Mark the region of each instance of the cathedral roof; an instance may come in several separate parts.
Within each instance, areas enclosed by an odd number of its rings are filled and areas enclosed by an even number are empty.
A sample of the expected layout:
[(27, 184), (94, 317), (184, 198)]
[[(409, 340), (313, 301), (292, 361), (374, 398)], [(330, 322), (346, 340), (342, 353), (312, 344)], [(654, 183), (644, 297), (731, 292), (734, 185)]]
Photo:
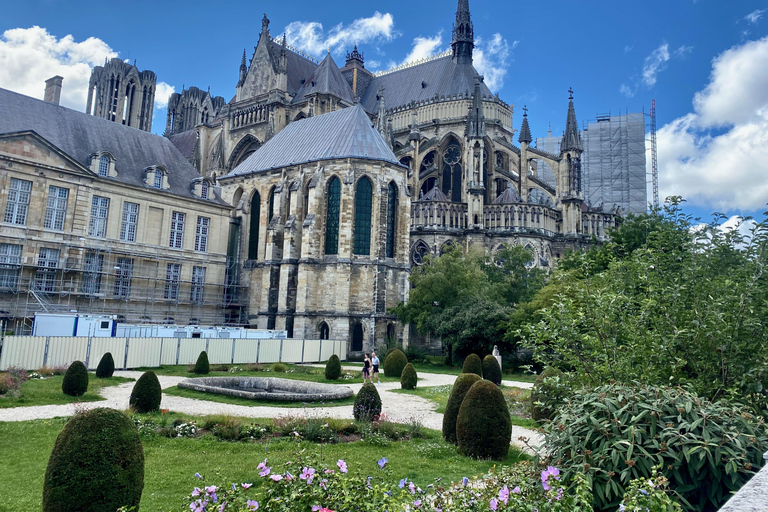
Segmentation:
[(232, 176), (248, 174), (318, 161), (345, 158), (354, 158), (383, 161), (400, 166), (401, 165), (381, 135), (374, 129), (370, 120), (360, 105), (293, 122), (289, 124), (227, 175)]
[(331, 94), (350, 104), (354, 104), (354, 96), (349, 84), (344, 77), (329, 53), (317, 68), (309, 79), (307, 79), (298, 92), (292, 102), (297, 103), (305, 101), (307, 95), (316, 94)]
[(509, 186), (493, 201), (493, 204), (507, 204), (520, 202), (520, 199), (516, 191), (513, 187)]
[(425, 201), (430, 201), (445, 202), (449, 201), (446, 195), (436, 186), (435, 186), (430, 190), (423, 196), (418, 200)]
[[(293, 94), (299, 90), (302, 86), (302, 79), (308, 80), (317, 68), (318, 64), (300, 55), (289, 49), (286, 49), (287, 72), (288, 82), (288, 93)], [(274, 62), (279, 62), (279, 58), (282, 50), (282, 45), (274, 40), (269, 40), (269, 50)]]
[(171, 142), (184, 157), (191, 161), (194, 156), (195, 147), (197, 143), (197, 133), (195, 129), (191, 129), (183, 132), (172, 134), (168, 138)]

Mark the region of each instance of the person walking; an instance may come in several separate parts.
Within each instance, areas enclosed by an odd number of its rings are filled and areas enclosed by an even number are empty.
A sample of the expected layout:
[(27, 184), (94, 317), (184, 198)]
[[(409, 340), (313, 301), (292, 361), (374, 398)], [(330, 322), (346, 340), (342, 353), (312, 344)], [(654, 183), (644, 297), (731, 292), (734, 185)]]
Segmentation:
[(376, 384), (379, 385), (380, 383), (379, 369), (380, 361), (375, 352), (372, 352), (372, 359), (371, 359), (373, 371), (371, 379), (371, 383), (373, 380), (374, 376), (377, 380)]
[(372, 384), (372, 379), (370, 373), (371, 365), (371, 361), (368, 353), (365, 354), (365, 355), (363, 371), (363, 379), (364, 385), (368, 379)]

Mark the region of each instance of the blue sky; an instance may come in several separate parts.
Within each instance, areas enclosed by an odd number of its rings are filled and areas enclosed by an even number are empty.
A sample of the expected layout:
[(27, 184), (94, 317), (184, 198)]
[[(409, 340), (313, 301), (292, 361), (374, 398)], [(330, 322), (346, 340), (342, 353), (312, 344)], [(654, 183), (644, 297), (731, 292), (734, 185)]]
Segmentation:
[[(691, 0), (500, 2), (470, 0), (477, 44), (476, 63), (489, 85), (502, 99), (515, 105), (514, 125), (519, 128), (523, 105), (527, 105), (533, 137), (546, 136), (549, 122), (555, 135), (564, 130), (569, 86), (574, 88), (577, 117), (582, 124), (598, 114), (649, 111), (652, 98), (657, 104), (661, 195), (679, 194), (688, 199), (688, 212), (706, 218), (715, 210), (731, 215), (762, 213), (768, 200), (768, 1)], [(5, 4), (0, 22), (0, 86), (42, 98), (45, 79), (57, 73), (65, 76), (63, 104), (84, 111), (88, 71), (108, 55), (137, 61), (138, 68), (155, 70), (166, 94), (192, 84), (229, 100), (234, 94), (243, 47), (250, 56), (258, 39), (263, 12), (268, 14), (272, 36), (288, 32), (290, 43), (321, 58), (329, 46), (339, 67), (356, 41), (369, 69), (383, 70), (412, 58), (427, 56), (449, 48), (456, 1), (433, 1), (377, 3), (338, 1), (321, 4), (314, 2), (128, 2), (32, 0)], [(166, 111), (161, 97), (155, 110), (154, 132), (163, 132)]]

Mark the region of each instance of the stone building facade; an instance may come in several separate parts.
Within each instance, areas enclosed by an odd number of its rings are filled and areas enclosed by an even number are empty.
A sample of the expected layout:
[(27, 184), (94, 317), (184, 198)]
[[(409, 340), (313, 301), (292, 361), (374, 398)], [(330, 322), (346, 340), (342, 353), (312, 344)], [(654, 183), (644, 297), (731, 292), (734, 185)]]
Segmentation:
[(123, 61), (117, 57), (105, 62), (104, 66), (95, 66), (92, 71), (89, 83), (88, 96), (86, 106), (86, 113), (105, 119), (150, 132), (152, 126), (155, 92), (157, 79), (155, 73), (149, 70), (139, 71), (137, 67)]

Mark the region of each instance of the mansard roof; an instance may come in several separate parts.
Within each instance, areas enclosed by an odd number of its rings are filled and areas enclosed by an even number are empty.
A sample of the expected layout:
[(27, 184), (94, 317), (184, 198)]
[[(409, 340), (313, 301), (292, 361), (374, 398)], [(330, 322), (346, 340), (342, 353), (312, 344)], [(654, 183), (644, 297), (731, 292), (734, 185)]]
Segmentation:
[[(293, 94), (297, 92), (302, 86), (302, 79), (306, 80), (309, 79), (318, 67), (317, 63), (310, 60), (287, 48), (286, 49), (287, 70), (288, 84), (288, 93)], [(279, 62), (281, 52), (283, 48), (281, 44), (272, 39), (269, 42), (269, 51), (274, 63)]]
[(318, 161), (345, 158), (356, 158), (382, 161), (401, 166), (394, 154), (382, 137), (373, 127), (371, 121), (360, 105), (293, 122), (289, 124), (226, 176), (230, 177), (259, 172)]
[(194, 128), (186, 131), (173, 134), (168, 137), (170, 141), (183, 156), (189, 161), (193, 160), (196, 145), (197, 143), (197, 132)]
[(299, 103), (306, 100), (306, 96), (313, 94), (329, 94), (337, 97), (350, 104), (354, 103), (354, 95), (351, 88), (329, 53), (321, 63), (315, 70), (311, 77), (307, 79), (292, 101), (292, 103)]

